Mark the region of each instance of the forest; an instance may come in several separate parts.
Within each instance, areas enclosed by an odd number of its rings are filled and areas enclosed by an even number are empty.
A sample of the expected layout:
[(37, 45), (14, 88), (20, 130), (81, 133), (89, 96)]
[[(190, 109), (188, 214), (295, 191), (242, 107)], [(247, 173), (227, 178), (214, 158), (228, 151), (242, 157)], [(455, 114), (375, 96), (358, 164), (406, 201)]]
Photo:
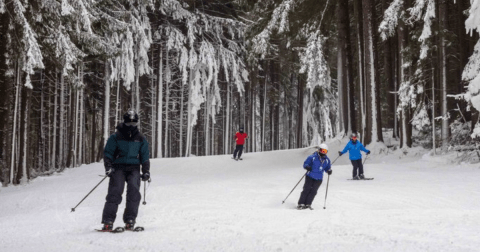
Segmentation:
[[(104, 145), (128, 108), (136, 110), (140, 118), (139, 128), (150, 143), (150, 158), (182, 157), (231, 154), (235, 148), (234, 134), (242, 126), (249, 135), (245, 147), (246, 153), (307, 147), (356, 132), (364, 144), (383, 144), (385, 148), (407, 149), (418, 145), (438, 152), (457, 151), (480, 157), (478, 148), (480, 97), (480, 0), (138, 0), (0, 0), (0, 180), (3, 186), (23, 184), (35, 178), (102, 160)], [(390, 132), (399, 144), (384, 143), (384, 132)]]

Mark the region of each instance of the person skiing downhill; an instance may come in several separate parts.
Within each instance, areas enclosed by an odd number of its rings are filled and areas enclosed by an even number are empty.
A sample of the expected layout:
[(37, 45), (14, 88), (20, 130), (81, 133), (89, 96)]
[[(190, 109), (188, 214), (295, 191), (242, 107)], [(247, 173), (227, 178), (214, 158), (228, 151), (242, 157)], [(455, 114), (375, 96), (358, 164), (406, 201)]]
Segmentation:
[[(147, 181), (150, 177), (149, 145), (145, 136), (139, 132), (137, 125), (139, 117), (133, 110), (129, 110), (124, 116), (124, 122), (120, 124), (116, 127), (117, 131), (109, 137), (104, 150), (104, 164), (106, 176), (110, 177), (108, 190), (102, 216), (103, 231), (107, 232), (112, 230), (119, 204), (121, 203), (126, 181), (127, 184), (126, 205), (123, 216), (126, 230), (133, 230), (138, 213), (139, 204), (141, 199), (140, 188), (140, 180)], [(140, 175), (140, 165), (141, 167), (142, 175)]]
[(315, 152), (306, 159), (303, 166), (307, 173), (305, 177), (305, 183), (300, 197), (298, 203), (297, 210), (307, 209), (311, 209), (312, 211), (311, 205), (323, 180), (323, 174), (325, 171), (328, 175), (332, 175), (331, 163), (330, 159), (327, 157), (328, 147), (326, 144), (320, 144), (318, 151)]
[(353, 180), (365, 179), (364, 175), (364, 171), (362, 161), (362, 156), (360, 151), (362, 151), (366, 152), (366, 156), (370, 154), (370, 151), (364, 147), (362, 143), (357, 139), (357, 135), (354, 133), (352, 133), (350, 139), (350, 140), (342, 151), (339, 151), (339, 156), (341, 156), (347, 152), (348, 150), (349, 154), (349, 159), (350, 159), (353, 166), (353, 170), (352, 174)]
[(236, 148), (233, 154), (233, 159), (238, 160), (240, 159), (241, 161), (241, 157), (243, 150), (243, 146), (245, 142), (245, 140), (248, 136), (247, 133), (244, 133), (244, 128), (242, 127), (241, 126), (238, 132), (237, 131), (234, 137), (236, 141)]

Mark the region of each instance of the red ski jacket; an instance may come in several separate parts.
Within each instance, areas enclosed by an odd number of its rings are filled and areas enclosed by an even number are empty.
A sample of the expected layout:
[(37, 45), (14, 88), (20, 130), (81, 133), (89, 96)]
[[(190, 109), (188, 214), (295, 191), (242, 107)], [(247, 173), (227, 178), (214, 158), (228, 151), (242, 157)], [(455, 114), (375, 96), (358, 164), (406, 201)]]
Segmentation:
[(244, 133), (236, 132), (235, 137), (237, 146), (238, 145), (244, 145), (245, 141), (245, 140), (248, 136), (247, 133)]

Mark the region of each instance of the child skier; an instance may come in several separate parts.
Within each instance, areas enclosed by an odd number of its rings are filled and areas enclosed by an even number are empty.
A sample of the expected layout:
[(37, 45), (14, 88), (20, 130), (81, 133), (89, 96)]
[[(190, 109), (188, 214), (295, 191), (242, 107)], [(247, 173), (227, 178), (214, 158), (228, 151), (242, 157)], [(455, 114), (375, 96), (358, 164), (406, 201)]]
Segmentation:
[[(357, 140), (357, 136), (354, 132), (351, 136), (350, 140), (342, 151), (339, 151), (339, 156), (343, 155), (344, 154), (348, 151), (349, 151), (349, 159), (350, 159), (353, 166), (353, 170), (352, 175), (354, 180), (365, 179), (362, 161), (362, 156), (360, 151), (362, 151), (366, 152), (366, 156), (370, 154), (370, 151), (365, 148), (361, 142)], [(358, 177), (357, 174), (357, 169), (358, 171)]]
[(328, 147), (326, 144), (321, 144), (316, 152), (309, 156), (305, 161), (303, 166), (307, 171), (305, 178), (305, 183), (298, 204), (297, 209), (302, 210), (307, 208), (312, 210), (311, 205), (323, 180), (323, 174), (325, 171), (328, 175), (332, 175), (331, 163), (330, 159), (327, 157)]

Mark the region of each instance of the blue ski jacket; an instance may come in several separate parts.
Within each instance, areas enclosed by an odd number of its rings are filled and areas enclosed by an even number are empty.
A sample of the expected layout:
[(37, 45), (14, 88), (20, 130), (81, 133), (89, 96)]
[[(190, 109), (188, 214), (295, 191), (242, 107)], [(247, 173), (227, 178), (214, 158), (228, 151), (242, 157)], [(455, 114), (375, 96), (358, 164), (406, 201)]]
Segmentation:
[(306, 159), (303, 166), (305, 169), (308, 165), (309, 166), (313, 169), (311, 171), (307, 173), (307, 176), (315, 180), (322, 180), (324, 171), (327, 171), (331, 169), (331, 162), (329, 158), (327, 156), (321, 157), (318, 152), (315, 152)]
[(349, 159), (352, 160), (358, 160), (362, 159), (362, 156), (360, 151), (363, 151), (367, 153), (370, 152), (370, 151), (365, 148), (361, 142), (357, 140), (354, 144), (352, 140), (350, 140), (345, 147), (341, 153), (344, 154), (348, 151), (349, 151)]

